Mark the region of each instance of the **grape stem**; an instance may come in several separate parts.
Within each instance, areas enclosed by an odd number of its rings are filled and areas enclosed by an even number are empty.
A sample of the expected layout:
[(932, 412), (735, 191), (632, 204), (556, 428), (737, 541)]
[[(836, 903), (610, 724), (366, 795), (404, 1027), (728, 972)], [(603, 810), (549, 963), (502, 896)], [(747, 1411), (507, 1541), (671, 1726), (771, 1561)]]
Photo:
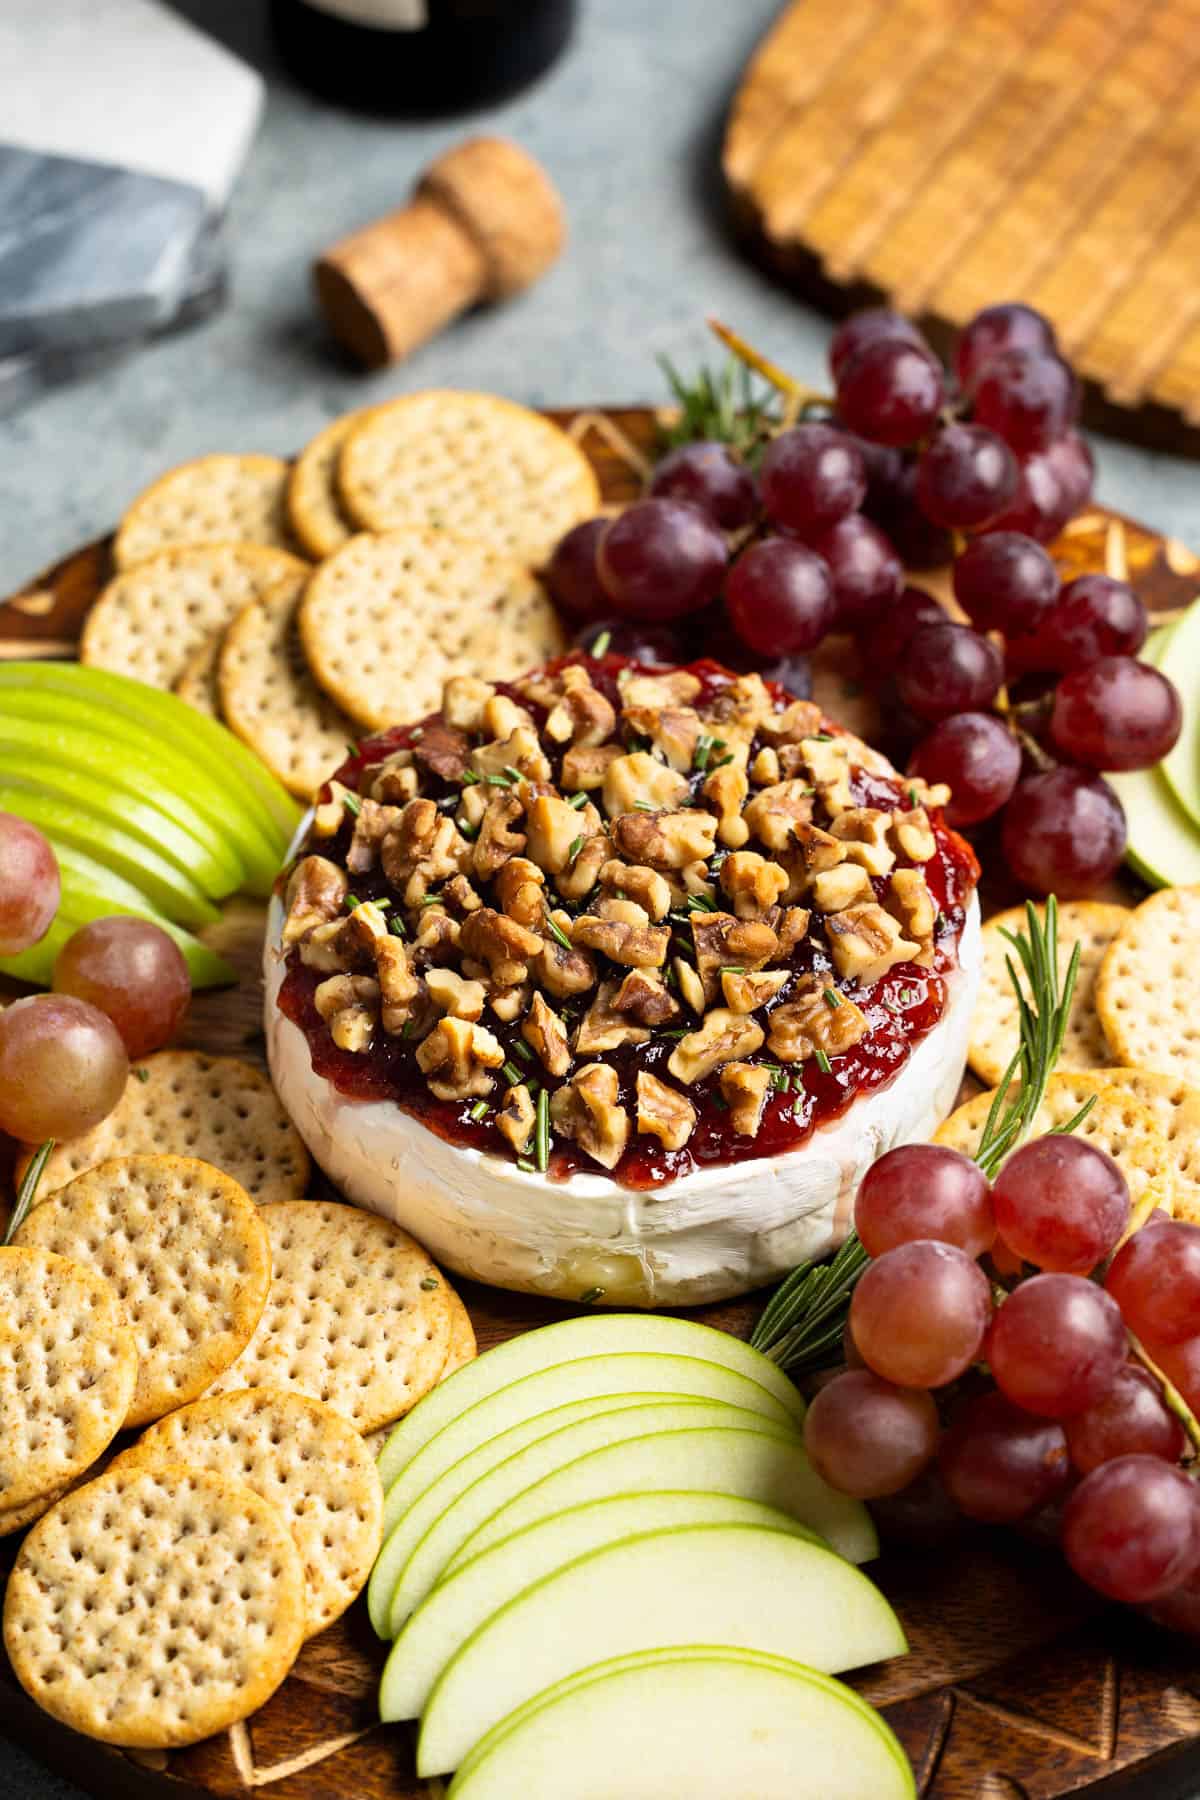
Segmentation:
[(1136, 1335), (1130, 1330), (1129, 1335), (1130, 1345), (1134, 1355), (1160, 1386), (1164, 1403), (1180, 1422), (1188, 1438), (1193, 1460), (1200, 1452), (1200, 1423), (1179, 1391), (1150, 1356)]
[(48, 1138), (38, 1149), (29, 1163), (17, 1193), (15, 1204), (3, 1240), (5, 1247), (10, 1245), (33, 1205), (38, 1188), (56, 1141)]
[(793, 423), (803, 407), (811, 404), (832, 405), (832, 398), (800, 383), (759, 352), (737, 333), (711, 315), (706, 322), (713, 333), (737, 359), (760, 376), (785, 397), (787, 403), (783, 422), (785, 426)]

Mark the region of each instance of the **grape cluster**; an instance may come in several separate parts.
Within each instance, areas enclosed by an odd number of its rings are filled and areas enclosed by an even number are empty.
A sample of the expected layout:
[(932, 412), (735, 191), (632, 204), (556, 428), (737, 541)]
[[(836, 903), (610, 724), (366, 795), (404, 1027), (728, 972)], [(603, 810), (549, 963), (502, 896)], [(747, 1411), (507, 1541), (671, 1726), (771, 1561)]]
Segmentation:
[[(1091, 497), (1092, 457), (1075, 427), (1079, 391), (1047, 320), (1027, 306), (988, 307), (962, 330), (948, 371), (910, 320), (881, 307), (851, 316), (832, 336), (829, 357), (835, 392), (827, 413), (777, 432), (754, 473), (721, 441), (691, 442), (672, 451), (656, 469), (648, 496), (612, 520), (590, 519), (563, 538), (547, 571), (551, 592), (588, 645), (605, 629), (613, 649), (657, 662), (706, 653), (806, 691), (803, 659), (832, 631), (855, 635), (865, 679), (881, 703), (890, 749), (928, 783), (950, 785), (949, 824), (967, 829), (999, 816), (1003, 856), (1024, 888), (1065, 897), (1087, 893), (1112, 872), (1125, 850), (1125, 816), (1102, 772), (1147, 767), (1167, 753), (1181, 730), (1180, 700), (1165, 676), (1135, 658), (1148, 632), (1146, 609), (1128, 584), (1093, 574), (1062, 585), (1045, 545)], [(966, 624), (953, 622), (930, 594), (906, 583), (904, 571), (948, 564)]]
[(1130, 1217), (1130, 1196), (1120, 1169), (1105, 1153), (1080, 1138), (1051, 1134), (1015, 1151), (990, 1184), (978, 1166), (954, 1150), (933, 1144), (902, 1145), (871, 1166), (856, 1195), (855, 1228), (872, 1260), (854, 1289), (845, 1341), (847, 1367), (818, 1391), (806, 1417), (805, 1442), (817, 1470), (837, 1489), (865, 1500), (896, 1496), (897, 1513), (932, 1510), (990, 1524), (1040, 1523), (1052, 1532), (1077, 1575), (1109, 1598), (1149, 1608), (1167, 1623), (1200, 1635), (1200, 1487), (1181, 1466), (1188, 1439), (1161, 1381), (1134, 1352), (1138, 1345), (1193, 1408), (1200, 1406), (1200, 1228), (1156, 1214), (1122, 1245)]

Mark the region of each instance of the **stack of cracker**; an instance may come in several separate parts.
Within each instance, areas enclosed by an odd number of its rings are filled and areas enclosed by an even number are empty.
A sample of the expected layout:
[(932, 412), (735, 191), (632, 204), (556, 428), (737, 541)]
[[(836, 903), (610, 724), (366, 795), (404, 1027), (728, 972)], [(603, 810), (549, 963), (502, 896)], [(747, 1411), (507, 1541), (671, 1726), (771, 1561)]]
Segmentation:
[(113, 546), (118, 571), (89, 614), (81, 644), (81, 660), (166, 688), (227, 723), (298, 797), (311, 798), (359, 733), (421, 716), (436, 706), (444, 680), (453, 673), (513, 677), (565, 648), (555, 612), (536, 575), (565, 531), (600, 507), (592, 466), (569, 438), (541, 415), (490, 395), (438, 390), (413, 394), (330, 422), (291, 465), (265, 455), (211, 455), (173, 469), (144, 492), (126, 512)]

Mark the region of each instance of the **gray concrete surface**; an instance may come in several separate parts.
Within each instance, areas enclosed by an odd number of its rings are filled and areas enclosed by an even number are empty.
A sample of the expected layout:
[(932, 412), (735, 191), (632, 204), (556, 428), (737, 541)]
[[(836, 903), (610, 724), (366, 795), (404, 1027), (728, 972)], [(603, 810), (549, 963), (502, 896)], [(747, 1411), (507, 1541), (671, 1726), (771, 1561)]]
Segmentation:
[[(533, 403), (630, 402), (660, 397), (657, 352), (688, 365), (711, 353), (702, 316), (717, 311), (804, 379), (821, 379), (827, 326), (741, 258), (726, 229), (717, 170), (720, 121), (745, 56), (776, 10), (777, 1), (583, 0), (583, 24), (572, 50), (542, 85), (469, 123), (511, 133), (544, 160), (565, 194), (573, 235), (568, 256), (534, 291), (506, 307), (466, 319), (399, 368), (368, 379), (354, 373), (329, 344), (308, 300), (308, 266), (321, 246), (400, 202), (417, 170), (468, 128), (462, 120), (416, 126), (360, 120), (323, 106), (296, 91), (274, 72), (259, 0), (180, 0), (181, 9), (273, 75), (265, 126), (236, 194), (229, 226), (234, 276), (230, 303), (218, 317), (48, 398), (0, 427), (0, 592), (6, 592), (74, 545), (108, 528), (131, 496), (170, 463), (218, 449), (294, 450), (332, 414), (412, 388), (441, 383), (493, 388)], [(1200, 466), (1097, 439), (1103, 498), (1200, 546)], [(0, 1742), (0, 1800), (72, 1800), (77, 1792)]]

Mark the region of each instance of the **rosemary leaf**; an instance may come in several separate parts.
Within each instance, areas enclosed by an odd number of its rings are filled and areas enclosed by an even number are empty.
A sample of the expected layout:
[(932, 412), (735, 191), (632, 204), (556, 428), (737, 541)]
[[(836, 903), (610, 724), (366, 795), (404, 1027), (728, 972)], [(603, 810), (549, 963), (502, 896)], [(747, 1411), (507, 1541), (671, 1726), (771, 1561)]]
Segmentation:
[(3, 1241), (4, 1245), (10, 1245), (33, 1204), (49, 1158), (55, 1147), (55, 1140), (51, 1138), (44, 1141), (31, 1159), (17, 1193), (13, 1211)]

